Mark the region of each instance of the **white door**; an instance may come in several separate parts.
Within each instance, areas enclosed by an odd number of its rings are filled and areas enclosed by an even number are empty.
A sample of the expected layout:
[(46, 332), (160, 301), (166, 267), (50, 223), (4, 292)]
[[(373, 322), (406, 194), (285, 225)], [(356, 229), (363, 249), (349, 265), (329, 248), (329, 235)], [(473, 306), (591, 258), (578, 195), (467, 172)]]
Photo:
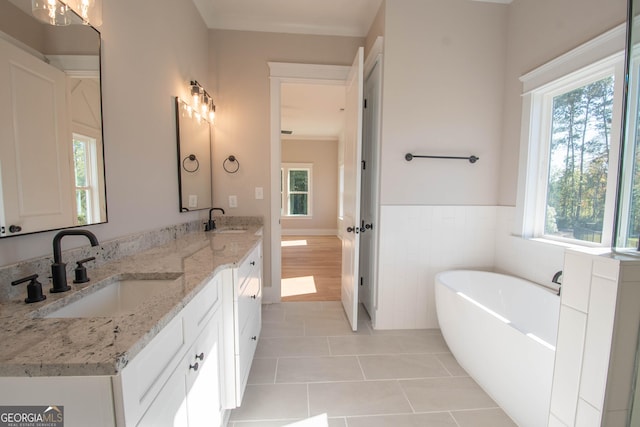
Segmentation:
[(362, 109), (363, 93), (363, 60), (364, 52), (362, 47), (360, 47), (353, 64), (347, 82), (345, 117), (344, 164), (343, 224), (347, 228), (343, 234), (342, 243), (342, 267), (341, 300), (346, 313), (353, 330), (357, 330), (358, 313), (359, 251), (360, 216), (361, 170), (362, 127), (363, 115)]
[(30, 55), (6, 41), (0, 39), (0, 80), (9, 83), (0, 94), (0, 161), (2, 197), (4, 201), (4, 220), (0, 226), (0, 236), (11, 235), (10, 227), (21, 228), (22, 233), (73, 226), (73, 193), (72, 142), (68, 116), (66, 76), (63, 72)]
[(373, 324), (375, 325), (375, 266), (377, 258), (376, 246), (377, 234), (378, 177), (379, 137), (380, 94), (381, 84), (381, 66), (380, 59), (377, 59), (366, 78), (364, 85), (364, 95), (365, 103), (364, 108), (362, 157), (363, 163), (362, 174), (360, 256), (359, 270), (360, 276), (360, 300), (371, 318)]

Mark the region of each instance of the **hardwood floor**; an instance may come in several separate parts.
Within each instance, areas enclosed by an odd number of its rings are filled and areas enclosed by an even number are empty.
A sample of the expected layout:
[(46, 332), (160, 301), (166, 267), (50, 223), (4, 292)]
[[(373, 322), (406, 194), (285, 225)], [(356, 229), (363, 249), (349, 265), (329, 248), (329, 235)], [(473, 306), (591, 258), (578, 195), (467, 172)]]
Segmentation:
[(282, 301), (339, 301), (341, 297), (341, 240), (336, 236), (282, 236)]

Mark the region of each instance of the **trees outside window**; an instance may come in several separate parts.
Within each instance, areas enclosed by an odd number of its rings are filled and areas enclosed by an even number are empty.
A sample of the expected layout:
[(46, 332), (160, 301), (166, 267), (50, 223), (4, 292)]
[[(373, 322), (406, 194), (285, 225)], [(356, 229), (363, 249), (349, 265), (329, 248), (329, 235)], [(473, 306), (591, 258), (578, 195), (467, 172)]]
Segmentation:
[(607, 182), (609, 171), (610, 134), (611, 129), (614, 95), (614, 76), (610, 75), (552, 97), (551, 102), (551, 119), (549, 159), (546, 202), (546, 213), (544, 234), (598, 243), (602, 242), (603, 222), (604, 224)]

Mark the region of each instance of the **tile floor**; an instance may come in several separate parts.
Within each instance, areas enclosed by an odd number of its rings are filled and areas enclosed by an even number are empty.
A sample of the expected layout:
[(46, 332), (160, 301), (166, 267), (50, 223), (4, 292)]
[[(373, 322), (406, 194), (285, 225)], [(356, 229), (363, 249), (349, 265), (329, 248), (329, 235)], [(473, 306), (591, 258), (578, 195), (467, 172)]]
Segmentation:
[(328, 413), (330, 427), (426, 426), (451, 427), (503, 427), (515, 425), (497, 405), (466, 373), (457, 363), (449, 351), (439, 330), (397, 331), (373, 331), (363, 309), (357, 333), (351, 331), (340, 302), (290, 302), (263, 306), (263, 326), (242, 406), (231, 412), (229, 427), (269, 427), (282, 426), (317, 414)]

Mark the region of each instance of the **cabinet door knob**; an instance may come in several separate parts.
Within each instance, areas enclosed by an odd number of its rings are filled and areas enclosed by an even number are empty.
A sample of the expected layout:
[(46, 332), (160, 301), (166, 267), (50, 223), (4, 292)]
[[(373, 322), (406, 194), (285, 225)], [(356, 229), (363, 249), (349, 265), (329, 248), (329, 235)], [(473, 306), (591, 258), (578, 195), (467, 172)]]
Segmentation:
[(189, 369), (194, 369), (192, 370), (197, 371), (199, 367), (199, 365), (197, 362), (194, 364), (189, 366)]
[(257, 340), (257, 336), (252, 336), (251, 339), (252, 340), (256, 341)]
[(250, 264), (250, 265), (255, 266), (256, 262), (255, 264), (255, 261), (251, 261)]
[(204, 353), (202, 351), (200, 354), (196, 354), (195, 357), (196, 361), (197, 360), (203, 361), (204, 357)]
[(257, 295), (251, 295), (252, 300), (253, 299), (256, 299)]

